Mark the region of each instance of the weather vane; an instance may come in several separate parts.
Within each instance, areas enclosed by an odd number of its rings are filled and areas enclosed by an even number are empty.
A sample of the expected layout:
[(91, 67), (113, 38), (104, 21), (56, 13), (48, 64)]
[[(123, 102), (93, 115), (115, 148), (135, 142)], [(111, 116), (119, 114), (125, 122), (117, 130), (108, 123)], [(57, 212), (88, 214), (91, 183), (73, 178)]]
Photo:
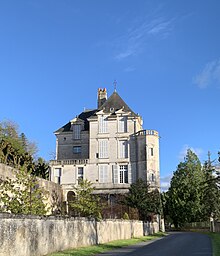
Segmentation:
[(113, 83), (114, 87), (114, 91), (116, 92), (117, 82), (115, 79)]

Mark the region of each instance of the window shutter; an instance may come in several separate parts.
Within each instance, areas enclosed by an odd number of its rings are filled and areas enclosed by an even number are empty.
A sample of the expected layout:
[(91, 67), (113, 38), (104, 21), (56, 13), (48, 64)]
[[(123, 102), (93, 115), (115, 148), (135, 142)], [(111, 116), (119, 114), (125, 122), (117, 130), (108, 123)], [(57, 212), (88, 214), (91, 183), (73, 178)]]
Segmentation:
[(119, 141), (119, 158), (128, 158), (128, 141), (126, 140), (121, 140), (123, 141)]
[(101, 116), (100, 115), (99, 122), (99, 133), (107, 133), (107, 116), (105, 115)]
[(123, 156), (123, 141), (119, 141), (119, 158), (122, 158)]
[(104, 165), (103, 168), (104, 174), (103, 172), (103, 177), (104, 183), (108, 183), (108, 165)]
[(127, 117), (120, 117), (119, 121), (118, 122), (118, 131), (121, 132), (127, 132)]
[(108, 140), (99, 140), (99, 158), (108, 158)]
[(104, 164), (100, 165), (99, 166), (99, 182), (102, 183), (107, 183), (108, 181), (108, 165), (102, 165)]
[(116, 165), (114, 165), (112, 166), (113, 170), (113, 182), (114, 184), (118, 184), (118, 166)]
[(102, 183), (103, 183), (103, 168), (102, 167), (104, 166), (100, 165), (99, 166), (99, 182)]
[(60, 177), (61, 175), (61, 168), (55, 168), (54, 171), (54, 176), (56, 177)]
[(103, 158), (103, 151), (102, 146), (102, 142), (100, 139), (99, 144), (99, 158)]
[(124, 151), (124, 157), (127, 158), (128, 158), (128, 141), (125, 141), (124, 144), (125, 150), (124, 148), (125, 153)]

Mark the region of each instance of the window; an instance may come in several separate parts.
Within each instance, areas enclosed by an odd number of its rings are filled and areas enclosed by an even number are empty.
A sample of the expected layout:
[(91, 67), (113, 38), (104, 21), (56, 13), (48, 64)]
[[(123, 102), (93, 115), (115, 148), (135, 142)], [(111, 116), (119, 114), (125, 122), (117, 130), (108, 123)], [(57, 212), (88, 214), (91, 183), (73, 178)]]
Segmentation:
[(149, 181), (152, 182), (156, 182), (156, 177), (154, 173), (150, 173), (149, 176)]
[(78, 167), (78, 172), (77, 176), (78, 182), (81, 180), (83, 180), (83, 176), (84, 172), (83, 167)]
[(121, 117), (119, 118), (118, 127), (118, 132), (124, 132), (122, 133), (127, 132), (127, 117)]
[(61, 168), (55, 168), (54, 171), (54, 176), (56, 177), (60, 177), (61, 175)]
[(81, 125), (77, 124), (74, 124), (73, 127), (73, 139), (80, 139), (81, 137)]
[(108, 181), (108, 165), (99, 165), (99, 182), (102, 183), (107, 183)]
[(118, 165), (112, 165), (112, 176), (113, 180), (112, 180), (114, 184), (118, 184), (118, 175), (119, 177), (118, 172)]
[(61, 168), (55, 168), (54, 171), (55, 183), (56, 183), (60, 184), (61, 180)]
[(151, 174), (151, 181), (154, 182), (155, 182), (155, 175), (153, 174)]
[(120, 140), (119, 143), (119, 158), (128, 158), (128, 141), (126, 140)]
[(120, 175), (120, 183), (128, 183), (128, 166), (126, 165), (120, 165), (120, 171), (119, 169), (120, 173), (119, 172)]
[(107, 133), (107, 116), (105, 115), (103, 115), (99, 117), (99, 133)]
[(153, 156), (154, 155), (153, 148), (150, 148), (150, 156)]
[(73, 152), (74, 154), (78, 154), (81, 153), (81, 146), (73, 146)]
[(108, 158), (108, 140), (106, 139), (102, 139), (104, 140), (99, 140), (99, 158)]

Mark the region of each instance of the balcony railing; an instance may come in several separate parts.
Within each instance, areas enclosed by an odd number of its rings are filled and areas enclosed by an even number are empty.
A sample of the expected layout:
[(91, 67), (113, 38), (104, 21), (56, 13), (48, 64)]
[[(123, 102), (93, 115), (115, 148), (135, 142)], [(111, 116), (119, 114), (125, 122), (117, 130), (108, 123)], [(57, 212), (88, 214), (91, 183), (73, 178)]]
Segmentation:
[(50, 163), (52, 165), (70, 165), (83, 164), (87, 164), (89, 163), (89, 159), (67, 159), (65, 160), (51, 160)]
[(132, 137), (144, 135), (143, 136), (149, 135), (153, 135), (158, 136), (159, 135), (157, 131), (155, 130), (142, 130), (137, 132), (131, 135), (134, 136)]

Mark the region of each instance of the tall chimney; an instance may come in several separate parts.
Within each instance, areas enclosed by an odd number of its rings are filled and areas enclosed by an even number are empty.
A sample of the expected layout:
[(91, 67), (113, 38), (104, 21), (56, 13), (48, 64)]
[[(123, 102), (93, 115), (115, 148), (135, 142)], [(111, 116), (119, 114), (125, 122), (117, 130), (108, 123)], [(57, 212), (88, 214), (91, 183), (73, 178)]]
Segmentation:
[(102, 89), (103, 88), (99, 88), (98, 91), (98, 108), (99, 108), (104, 104), (107, 99), (107, 92), (106, 88)]

